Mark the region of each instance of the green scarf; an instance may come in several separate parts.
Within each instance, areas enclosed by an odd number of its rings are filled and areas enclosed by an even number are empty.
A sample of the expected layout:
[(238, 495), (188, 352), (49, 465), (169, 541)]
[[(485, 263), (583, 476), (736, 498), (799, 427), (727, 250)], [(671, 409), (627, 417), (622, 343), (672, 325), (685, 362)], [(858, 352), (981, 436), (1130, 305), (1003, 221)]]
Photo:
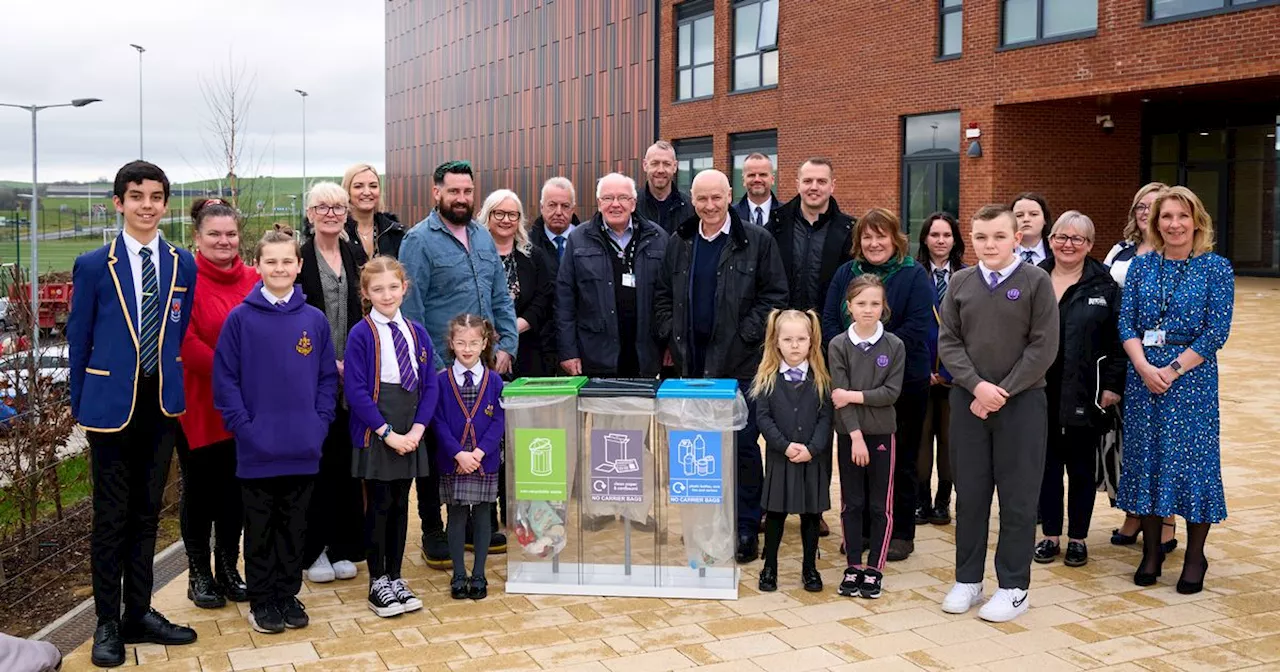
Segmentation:
[[(850, 262), (853, 274), (850, 282), (862, 274), (871, 274), (877, 276), (883, 284), (887, 284), (890, 277), (905, 267), (909, 267), (915, 263), (914, 259), (910, 256), (906, 256), (899, 260), (892, 257), (885, 263), (881, 265), (875, 265), (855, 259)], [(841, 319), (843, 327), (847, 329), (852, 321), (847, 309), (847, 302), (842, 302), (841, 311)]]

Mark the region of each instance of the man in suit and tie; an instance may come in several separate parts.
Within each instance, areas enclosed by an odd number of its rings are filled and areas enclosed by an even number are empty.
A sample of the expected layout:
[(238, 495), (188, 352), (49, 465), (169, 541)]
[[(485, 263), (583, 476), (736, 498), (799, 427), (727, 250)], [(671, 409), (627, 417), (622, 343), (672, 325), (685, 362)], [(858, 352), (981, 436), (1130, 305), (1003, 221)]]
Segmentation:
[(775, 178), (771, 159), (762, 153), (751, 153), (743, 162), (743, 185), (747, 192), (735, 206), (742, 221), (751, 223), (766, 229), (770, 221), (771, 213), (782, 206), (773, 191)]
[(166, 212), (171, 187), (165, 173), (153, 164), (138, 160), (121, 167), (114, 180), (114, 203), (126, 226), (110, 244), (79, 256), (74, 263), (72, 307), (66, 329), (70, 355), (71, 413), (84, 428), (91, 453), (94, 510), (91, 546), (92, 581), (98, 623), (92, 647), (92, 662), (101, 668), (123, 664), (126, 643), (187, 644), (196, 641), (196, 631), (171, 623), (151, 607), (156, 532), (162, 496), (175, 443), (178, 416), (184, 412), (183, 368), (179, 351), (190, 317), (197, 272), (193, 256), (162, 239), (158, 227)]
[(576, 195), (572, 182), (564, 176), (556, 176), (547, 180), (542, 187), (540, 195), (540, 216), (534, 221), (530, 235), (533, 244), (546, 250), (558, 263), (562, 259), (569, 235), (581, 223), (575, 211), (576, 205)]

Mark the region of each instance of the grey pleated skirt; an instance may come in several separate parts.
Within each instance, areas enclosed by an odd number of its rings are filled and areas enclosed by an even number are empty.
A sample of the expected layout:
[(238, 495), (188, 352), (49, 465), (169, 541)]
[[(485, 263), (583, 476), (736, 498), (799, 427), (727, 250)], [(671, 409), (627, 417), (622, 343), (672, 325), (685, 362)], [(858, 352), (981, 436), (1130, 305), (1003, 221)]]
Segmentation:
[[(384, 481), (411, 479), (428, 475), (432, 459), (426, 447), (425, 439), (419, 442), (417, 449), (405, 455), (401, 455), (386, 445), (381, 438), (374, 434), (370, 438), (370, 444), (366, 449), (357, 444), (353, 449), (352, 473), (355, 478)], [(418, 393), (405, 391), (399, 384), (379, 383), (378, 408), (395, 433), (406, 434), (412, 427), (419, 399)]]

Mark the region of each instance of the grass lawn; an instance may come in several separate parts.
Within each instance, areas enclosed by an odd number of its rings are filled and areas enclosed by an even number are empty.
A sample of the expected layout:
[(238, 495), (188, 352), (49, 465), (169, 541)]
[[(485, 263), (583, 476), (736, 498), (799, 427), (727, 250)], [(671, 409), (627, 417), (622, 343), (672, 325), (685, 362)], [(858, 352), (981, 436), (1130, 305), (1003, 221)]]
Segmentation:
[[(67, 508), (89, 496), (92, 490), (92, 485), (89, 478), (87, 457), (82, 455), (65, 459), (57, 468), (58, 476), (61, 487), (63, 509)], [(19, 517), (18, 507), (6, 496), (0, 496), (0, 535), (7, 533), (17, 525)], [(43, 494), (39, 507), (37, 519), (50, 515), (56, 510), (46, 485), (41, 485)]]
[[(77, 256), (84, 252), (98, 248), (103, 244), (101, 234), (87, 237), (43, 241), (39, 243), (38, 256), (41, 273), (52, 271), (70, 271)], [(12, 239), (0, 244), (0, 263), (10, 263), (14, 261), (16, 251)], [(20, 262), (24, 268), (30, 263), (30, 249), (27, 241), (23, 239), (21, 247), (21, 257)]]

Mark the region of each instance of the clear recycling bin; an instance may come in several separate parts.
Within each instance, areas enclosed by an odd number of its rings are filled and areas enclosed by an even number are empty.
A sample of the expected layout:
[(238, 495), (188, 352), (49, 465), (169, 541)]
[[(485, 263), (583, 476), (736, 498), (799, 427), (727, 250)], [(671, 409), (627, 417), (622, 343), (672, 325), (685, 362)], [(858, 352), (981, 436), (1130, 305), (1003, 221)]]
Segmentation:
[(520, 378), (504, 386), (501, 402), (505, 413), (506, 429), (506, 490), (508, 518), (507, 593), (545, 593), (572, 592), (579, 583), (578, 555), (580, 551), (575, 507), (571, 505), (579, 457), (578, 391), (588, 380), (584, 377), (561, 377), (557, 378)]
[(654, 442), (656, 431), (656, 396), (662, 381), (655, 379), (592, 379), (579, 391), (578, 406), (581, 413), (583, 466), (579, 484), (581, 515), (581, 585), (585, 595), (679, 597), (658, 589), (658, 539), (666, 534), (662, 507), (654, 500), (658, 489)]
[(701, 380), (666, 380), (657, 393), (659, 481), (666, 491), (667, 506), (659, 507), (665, 515), (666, 538), (658, 538), (658, 586), (665, 594), (684, 598), (737, 599), (738, 571), (735, 559), (736, 543), (736, 471), (735, 432), (746, 425), (749, 410), (735, 380), (709, 379)]

